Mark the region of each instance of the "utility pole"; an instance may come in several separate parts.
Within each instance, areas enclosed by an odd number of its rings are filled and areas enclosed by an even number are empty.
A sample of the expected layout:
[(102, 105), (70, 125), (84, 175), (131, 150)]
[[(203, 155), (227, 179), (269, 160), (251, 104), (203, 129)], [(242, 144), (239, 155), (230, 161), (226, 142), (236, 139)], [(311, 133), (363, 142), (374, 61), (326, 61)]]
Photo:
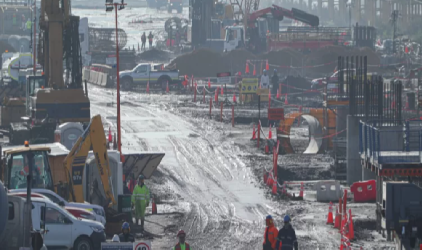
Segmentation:
[(120, 91), (119, 70), (119, 55), (118, 34), (118, 22), (117, 20), (118, 12), (116, 11), (124, 9), (126, 4), (125, 5), (124, 0), (121, 0), (121, 3), (113, 3), (113, 0), (106, 0), (106, 12), (113, 11), (111, 10), (115, 8), (115, 15), (116, 45), (116, 59), (117, 81), (117, 125), (118, 143), (117, 141), (118, 146), (118, 150), (120, 154), (121, 161), (123, 161), (123, 157), (121, 147), (121, 130), (120, 111)]
[(34, 5), (34, 9), (33, 28), (33, 74), (35, 77), (36, 73), (36, 27), (37, 21), (36, 23), (37, 18), (36, 11), (36, 0), (33, 1)]
[(393, 52), (395, 55), (396, 51), (396, 43), (395, 45), (396, 40), (396, 36), (397, 22), (399, 15), (399, 14), (398, 10), (393, 10), (392, 15), (391, 13), (391, 18), (390, 20), (393, 25)]

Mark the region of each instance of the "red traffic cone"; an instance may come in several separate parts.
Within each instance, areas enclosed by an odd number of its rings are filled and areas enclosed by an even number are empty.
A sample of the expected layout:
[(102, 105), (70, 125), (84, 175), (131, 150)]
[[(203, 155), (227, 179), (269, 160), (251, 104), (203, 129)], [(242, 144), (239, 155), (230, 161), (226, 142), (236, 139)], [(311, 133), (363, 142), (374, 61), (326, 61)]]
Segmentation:
[(250, 70), (249, 72), (249, 65), (250, 64), (246, 63), (245, 73), (248, 74), (249, 74)]
[(208, 88), (211, 88), (211, 85), (210, 78), (208, 78)]
[(329, 205), (328, 217), (326, 225), (327, 224), (334, 224), (333, 217), (333, 205), (331, 201)]
[(169, 93), (169, 87), (168, 82), (167, 80), (166, 89), (166, 93)]
[(149, 80), (147, 83), (146, 92), (149, 93)]
[(301, 182), (300, 193), (299, 192), (299, 197), (303, 197), (304, 186), (303, 182)]
[(157, 214), (157, 207), (155, 201), (155, 199), (152, 199), (152, 214)]
[(279, 99), (280, 97), (279, 90), (276, 95), (276, 99)]
[(269, 173), (268, 181), (267, 185), (270, 187), (272, 187), (273, 183), (273, 179), (272, 178), (271, 173)]
[(351, 240), (355, 239), (354, 238), (354, 231), (352, 218), (351, 209), (349, 209), (349, 221), (348, 219), (349, 227), (349, 231), (348, 238)]
[(275, 179), (273, 182), (272, 193), (273, 195), (277, 195), (277, 182)]
[(272, 133), (271, 124), (269, 127), (269, 138), (267, 139), (272, 139)]
[(112, 138), (111, 127), (109, 127), (108, 139), (108, 143), (111, 143), (112, 142)]
[(254, 123), (253, 128), (252, 140), (256, 140), (256, 133), (255, 129), (255, 125)]
[(267, 59), (266, 63), (266, 67), (265, 68), (268, 72), (269, 68), (269, 64)]
[(256, 74), (256, 66), (254, 64), (253, 75), (254, 77)]
[(237, 103), (237, 101), (236, 94), (234, 92), (233, 98), (233, 102), (236, 103)]
[(224, 93), (224, 89), (222, 85), (221, 87), (221, 94), (223, 97)]
[(283, 104), (288, 105), (289, 103), (288, 104), (287, 94), (285, 94), (285, 95), (285, 103)]

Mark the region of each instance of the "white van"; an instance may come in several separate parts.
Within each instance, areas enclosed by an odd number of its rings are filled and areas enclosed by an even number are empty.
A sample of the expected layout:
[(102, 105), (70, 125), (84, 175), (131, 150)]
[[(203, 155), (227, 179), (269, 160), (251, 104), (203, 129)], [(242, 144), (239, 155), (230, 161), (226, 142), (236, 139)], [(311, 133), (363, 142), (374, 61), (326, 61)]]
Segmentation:
[(78, 218), (75, 217), (67, 211), (56, 204), (49, 200), (38, 198), (31, 198), (34, 208), (32, 211), (32, 225), (35, 230), (40, 230), (44, 224), (45, 229), (44, 236), (44, 243), (48, 249), (53, 248), (81, 250), (87, 250), (100, 249), (101, 243), (106, 241), (106, 236), (104, 231), (104, 227), (100, 222)]
[[(33, 188), (31, 193), (37, 193), (41, 194), (45, 196), (55, 203), (59, 205), (65, 206), (72, 207), (80, 208), (88, 210), (94, 213), (96, 220), (100, 222), (104, 225), (106, 224), (106, 218), (104, 208), (98, 205), (87, 203), (83, 203), (69, 202), (64, 199), (53, 191), (46, 189), (41, 189)], [(8, 191), (11, 193), (18, 193), (22, 192), (26, 193), (26, 189), (12, 189)]]

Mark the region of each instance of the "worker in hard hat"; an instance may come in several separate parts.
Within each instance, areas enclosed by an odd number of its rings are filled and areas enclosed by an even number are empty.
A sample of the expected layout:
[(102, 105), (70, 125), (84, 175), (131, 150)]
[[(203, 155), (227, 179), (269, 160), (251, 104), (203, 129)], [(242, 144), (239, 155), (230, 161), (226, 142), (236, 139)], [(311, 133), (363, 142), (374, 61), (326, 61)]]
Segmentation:
[(263, 250), (274, 250), (276, 245), (278, 235), (278, 231), (274, 225), (272, 216), (271, 215), (267, 215), (266, 218), (266, 227), (264, 235), (263, 248)]
[(119, 236), (119, 242), (134, 242), (135, 240), (134, 236), (130, 233), (130, 226), (128, 222), (124, 222), (122, 225), (122, 230), (121, 228), (122, 233)]
[(143, 175), (140, 175), (138, 179), (138, 185), (134, 188), (132, 198), (132, 207), (136, 206), (135, 207), (135, 216), (136, 224), (138, 224), (138, 220), (140, 219), (141, 229), (143, 234), (144, 228), (144, 219), (146, 207), (149, 206), (150, 198), (150, 194), (149, 190), (144, 183), (144, 179), (145, 179)]
[(261, 81), (260, 79), (261, 84), (261, 88), (269, 88), (269, 75), (268, 77), (267, 73), (265, 69), (263, 71), (263, 75), (261, 75)]
[(279, 78), (277, 74), (277, 70), (275, 68), (273, 74), (273, 75), (271, 79), (272, 89), (272, 93), (275, 94), (277, 93), (279, 82)]
[(291, 224), (290, 223), (290, 219), (289, 215), (285, 215), (284, 220), (284, 226), (279, 230), (275, 250), (298, 250), (298, 244), (295, 232)]
[(182, 230), (180, 230), (177, 234), (178, 239), (179, 237), (179, 241), (173, 249), (174, 250), (189, 250), (191, 249), (188, 243), (185, 242), (186, 233)]

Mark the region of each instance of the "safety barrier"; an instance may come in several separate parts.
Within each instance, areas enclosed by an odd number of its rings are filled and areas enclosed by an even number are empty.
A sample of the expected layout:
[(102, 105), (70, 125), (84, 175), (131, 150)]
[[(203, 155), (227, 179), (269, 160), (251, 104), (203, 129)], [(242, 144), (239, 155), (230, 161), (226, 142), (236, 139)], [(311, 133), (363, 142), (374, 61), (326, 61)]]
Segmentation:
[(104, 87), (110, 87), (114, 86), (115, 81), (113, 76), (111, 74), (111, 70), (110, 66), (106, 65), (95, 65), (91, 67), (85, 67), (83, 70), (83, 80), (85, 80), (90, 83)]
[(376, 181), (374, 180), (368, 180), (370, 181), (359, 182), (353, 183), (350, 188), (350, 189), (354, 196), (354, 202), (360, 202), (375, 201), (376, 199)]
[(341, 199), (342, 193), (339, 181), (320, 181), (316, 183), (316, 197), (317, 201), (323, 202), (338, 201), (340, 197)]

